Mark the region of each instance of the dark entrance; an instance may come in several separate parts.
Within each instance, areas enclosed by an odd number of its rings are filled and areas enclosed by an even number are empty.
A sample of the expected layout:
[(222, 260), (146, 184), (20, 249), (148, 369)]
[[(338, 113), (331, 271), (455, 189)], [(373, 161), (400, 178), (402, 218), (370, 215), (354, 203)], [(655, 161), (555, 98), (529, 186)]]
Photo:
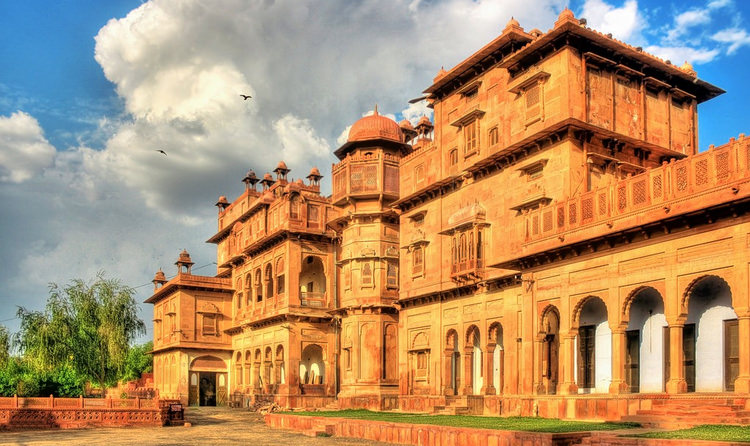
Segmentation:
[(739, 374), (739, 332), (738, 319), (724, 321), (725, 363), (724, 369), (725, 391), (734, 391), (734, 383)]
[(216, 391), (216, 372), (200, 372), (199, 381), (199, 406), (217, 406)]
[(578, 363), (578, 386), (582, 389), (590, 389), (595, 387), (595, 371), (594, 367), (595, 363), (594, 359), (595, 351), (595, 326), (591, 325), (587, 326), (583, 326), (579, 328)]
[(626, 382), (629, 388), (630, 393), (639, 393), (639, 374), (640, 352), (640, 330), (632, 330), (626, 332), (626, 351), (625, 364)]

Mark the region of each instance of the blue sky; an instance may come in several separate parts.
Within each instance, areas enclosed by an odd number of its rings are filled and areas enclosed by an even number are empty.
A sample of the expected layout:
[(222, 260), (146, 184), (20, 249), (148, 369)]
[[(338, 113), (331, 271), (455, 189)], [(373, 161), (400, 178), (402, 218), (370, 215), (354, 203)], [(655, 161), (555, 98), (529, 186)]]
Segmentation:
[[(448, 69), (498, 35), (513, 15), (525, 29), (550, 29), (561, 9), (568, 4), (578, 17), (586, 17), (589, 26), (679, 64), (690, 59), (699, 76), (728, 92), (699, 107), (700, 147), (723, 143), (742, 132), (750, 134), (750, 123), (742, 109), (750, 100), (746, 79), (750, 38), (745, 23), (750, 14), (750, 2), (735, 0), (648, 1), (596, 0), (540, 0), (506, 1), (440, 0), (316, 1), (166, 0), (50, 1), (0, 2), (0, 201), (0, 250), (3, 260), (0, 277), (0, 318), (13, 329), (16, 305), (41, 308), (47, 295), (47, 282), (92, 277), (101, 269), (135, 287), (147, 283), (160, 266), (169, 274), (179, 250), (188, 249), (203, 273), (211, 273), (215, 247), (203, 243), (216, 229), (214, 202), (221, 193), (233, 198), (241, 192), (240, 180), (248, 167), (264, 173), (283, 158), (292, 169), (292, 177), (304, 177), (313, 165), (327, 172), (348, 125), (378, 104), (381, 112), (416, 120), (429, 109), (406, 103), (426, 88), (442, 65)], [(141, 300), (149, 296), (149, 285), (137, 289)], [(239, 92), (253, 94), (253, 101), (240, 101)], [(143, 306), (142, 318), (151, 320), (150, 307)], [(168, 158), (154, 149), (166, 149)]]

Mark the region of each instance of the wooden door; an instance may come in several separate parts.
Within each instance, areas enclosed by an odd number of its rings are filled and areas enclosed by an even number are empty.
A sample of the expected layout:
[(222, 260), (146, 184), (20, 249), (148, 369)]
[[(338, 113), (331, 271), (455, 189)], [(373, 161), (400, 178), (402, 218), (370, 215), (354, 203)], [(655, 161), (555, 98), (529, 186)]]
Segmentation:
[(595, 387), (595, 326), (585, 326), (579, 328), (578, 347), (578, 387), (584, 389), (589, 389)]
[(695, 392), (695, 374), (696, 368), (695, 359), (696, 347), (695, 324), (686, 324), (683, 329), (683, 362), (684, 374), (687, 385), (687, 392)]
[(640, 330), (632, 330), (626, 332), (626, 345), (625, 372), (626, 382), (629, 388), (630, 393), (639, 393), (639, 374), (640, 352)]
[(195, 406), (199, 405), (199, 396), (198, 377), (198, 373), (190, 371), (190, 380), (188, 400), (188, 405)]
[(725, 391), (734, 391), (734, 383), (739, 374), (739, 327), (737, 319), (724, 321), (724, 340), (725, 348), (724, 358), (725, 360), (724, 369)]
[(226, 406), (228, 398), (227, 379), (227, 373), (217, 373), (216, 380), (216, 406)]

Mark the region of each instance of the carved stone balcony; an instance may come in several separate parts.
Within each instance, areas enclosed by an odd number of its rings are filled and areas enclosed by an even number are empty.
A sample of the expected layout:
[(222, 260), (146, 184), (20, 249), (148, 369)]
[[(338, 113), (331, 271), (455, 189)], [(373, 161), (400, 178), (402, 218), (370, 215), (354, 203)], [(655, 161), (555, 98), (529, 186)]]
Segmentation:
[[(727, 206), (746, 201), (750, 198), (750, 139), (741, 136), (739, 140), (732, 139), (730, 143), (678, 161), (674, 161), (595, 190), (530, 211), (521, 217), (518, 232), (521, 241), (510, 247), (511, 257), (492, 266), (518, 266), (517, 259), (555, 251), (561, 247), (616, 234), (626, 234), (630, 231), (657, 226), (663, 221), (682, 219), (684, 224), (690, 224), (687, 220), (696, 214), (721, 205)], [(669, 227), (664, 226), (663, 231), (670, 231)]]
[(463, 282), (475, 280), (481, 280), (484, 276), (485, 271), (484, 268), (484, 259), (471, 259), (456, 263), (451, 265), (451, 279), (458, 282)]

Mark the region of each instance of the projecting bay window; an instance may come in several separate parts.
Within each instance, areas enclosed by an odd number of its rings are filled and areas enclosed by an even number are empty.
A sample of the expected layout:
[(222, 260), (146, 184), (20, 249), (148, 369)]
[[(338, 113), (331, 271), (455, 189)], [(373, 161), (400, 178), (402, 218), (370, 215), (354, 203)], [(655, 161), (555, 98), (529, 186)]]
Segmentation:
[(455, 231), (452, 236), (451, 245), (451, 257), (452, 261), (451, 274), (454, 279), (465, 276), (472, 276), (481, 277), (485, 262), (484, 257), (483, 240), (484, 232), (482, 228), (478, 226), (474, 226), (467, 229)]

